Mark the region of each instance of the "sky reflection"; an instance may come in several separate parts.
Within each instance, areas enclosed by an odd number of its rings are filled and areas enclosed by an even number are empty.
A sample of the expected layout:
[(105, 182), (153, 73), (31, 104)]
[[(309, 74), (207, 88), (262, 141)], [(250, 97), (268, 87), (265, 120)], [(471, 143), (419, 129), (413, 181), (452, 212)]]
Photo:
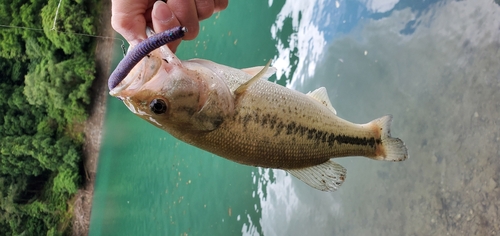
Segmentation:
[(271, 29), (278, 53), (274, 63), (278, 70), (278, 80), (285, 80), (288, 87), (304, 92), (323, 86), (328, 88), (332, 102), (340, 116), (359, 123), (387, 114), (394, 114), (393, 133), (407, 143), (412, 158), (402, 163), (375, 162), (358, 157), (338, 159), (348, 171), (347, 181), (336, 193), (325, 193), (309, 188), (281, 170), (259, 169), (257, 181), (262, 210), (261, 228), (264, 235), (452, 235), (484, 235), (498, 233), (498, 178), (496, 161), (499, 153), (498, 116), (498, 90), (499, 83), (498, 60), (500, 40), (498, 3), (485, 0), (476, 1), (432, 0), (423, 1), (403, 0), (318, 1), (306, 5), (299, 2), (287, 1)]
[[(325, 39), (323, 31), (319, 30), (318, 21), (319, 18), (330, 19), (327, 15), (322, 15), (320, 9), (324, 9), (326, 1), (322, 0), (316, 0), (312, 1), (287, 1), (277, 16), (276, 21), (271, 28), (272, 37), (276, 40), (276, 48), (278, 53), (273, 60), (273, 66), (277, 68), (276, 76), (279, 80), (283, 76), (287, 78), (286, 85), (293, 88), (296, 82), (302, 83), (308, 78), (313, 76), (316, 68), (316, 62), (319, 61), (323, 51), (327, 43)], [(287, 27), (292, 29), (292, 32), (285, 32)]]

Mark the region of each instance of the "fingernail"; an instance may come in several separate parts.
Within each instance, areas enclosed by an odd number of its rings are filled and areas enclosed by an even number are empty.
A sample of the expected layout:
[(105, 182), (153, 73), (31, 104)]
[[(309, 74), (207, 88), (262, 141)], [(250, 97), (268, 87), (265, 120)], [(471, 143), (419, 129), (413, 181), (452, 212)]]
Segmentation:
[(174, 16), (172, 12), (166, 3), (162, 1), (156, 1), (153, 7), (153, 14), (157, 20), (164, 24), (168, 23), (169, 22), (173, 19), (174, 19)]

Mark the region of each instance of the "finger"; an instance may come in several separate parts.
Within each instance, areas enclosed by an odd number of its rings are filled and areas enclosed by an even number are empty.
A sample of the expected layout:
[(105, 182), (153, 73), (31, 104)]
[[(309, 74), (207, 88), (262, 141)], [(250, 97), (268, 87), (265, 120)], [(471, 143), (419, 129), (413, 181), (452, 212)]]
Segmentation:
[(122, 1), (118, 4), (112, 3), (112, 10), (111, 23), (113, 28), (119, 33), (131, 44), (136, 44), (138, 43), (147, 37), (145, 33), (146, 21), (144, 17), (144, 13), (151, 3), (146, 2), (136, 1), (128, 1), (125, 5)]
[(111, 21), (112, 27), (128, 41), (132, 45), (134, 45), (146, 38), (145, 30), (146, 26), (145, 19), (138, 16), (132, 18), (125, 16), (117, 15), (113, 15)]
[[(155, 32), (162, 32), (175, 27), (181, 25), (167, 4), (161, 1), (157, 1), (153, 7), (152, 14), (152, 20), (153, 28)], [(181, 42), (181, 40), (177, 40), (173, 42), (166, 45), (175, 53), (178, 46)]]
[(189, 40), (193, 39), (198, 35), (199, 31), (199, 24), (198, 15), (196, 10), (196, 6), (194, 0), (170, 0), (166, 3), (170, 8), (181, 25), (187, 28), (188, 31), (183, 38), (183, 40)]
[(222, 11), (223, 10), (227, 8), (228, 4), (228, 0), (214, 0), (214, 12)]
[(208, 18), (213, 14), (214, 10), (214, 1), (212, 0), (195, 0), (196, 9), (197, 9), (198, 20), (203, 20)]

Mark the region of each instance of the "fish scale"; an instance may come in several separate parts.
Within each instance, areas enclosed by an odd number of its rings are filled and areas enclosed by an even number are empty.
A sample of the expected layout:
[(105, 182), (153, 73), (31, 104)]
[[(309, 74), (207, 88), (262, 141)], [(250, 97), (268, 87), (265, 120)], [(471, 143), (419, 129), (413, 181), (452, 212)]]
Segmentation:
[[(314, 188), (324, 191), (336, 191), (346, 178), (346, 169), (334, 162), (332, 158), (351, 156), (364, 156), (375, 160), (400, 161), (408, 159), (408, 151), (402, 140), (390, 136), (391, 116), (385, 116), (365, 124), (356, 124), (342, 119), (336, 115), (336, 111), (331, 105), (325, 88), (320, 88), (308, 94), (303, 94), (266, 80), (277, 70), (268, 65), (243, 69), (237, 69), (206, 60), (196, 59), (181, 61), (164, 45), (142, 58), (136, 66), (136, 60), (124, 59), (119, 65), (128, 68), (133, 68), (124, 79), (120, 76), (112, 77), (110, 94), (121, 99), (133, 113), (182, 141), (230, 160), (246, 165), (282, 169)], [(149, 42), (146, 38), (139, 46), (147, 48), (156, 47), (155, 41)], [(127, 71), (122, 68), (116, 68), (120, 71)]]
[[(368, 145), (357, 145), (350, 143), (343, 143), (335, 142), (331, 145), (321, 139), (331, 133), (335, 136), (355, 137), (368, 137), (380, 141), (380, 135), (367, 125), (359, 125), (343, 120), (336, 116), (328, 109), (305, 95), (295, 91), (287, 89), (279, 85), (262, 80), (257, 82), (236, 102), (234, 118), (227, 120), (217, 129), (203, 135), (192, 135), (189, 142), (199, 143), (201, 148), (242, 164), (273, 168), (295, 169), (317, 165), (335, 157), (354, 156), (375, 156), (376, 147)], [(296, 129), (291, 132), (287, 133), (285, 128), (278, 133), (278, 125), (282, 123), (286, 126), (293, 122), (298, 127), (304, 127), (306, 131), (302, 134)], [(271, 121), (264, 123), (260, 117), (276, 117), (276, 123), (273, 128)], [(308, 131), (312, 130), (316, 130), (315, 134), (323, 132), (319, 139), (315, 136), (308, 138)], [(245, 123), (245, 116), (252, 117), (249, 121)], [(297, 106), (302, 108), (296, 111)]]

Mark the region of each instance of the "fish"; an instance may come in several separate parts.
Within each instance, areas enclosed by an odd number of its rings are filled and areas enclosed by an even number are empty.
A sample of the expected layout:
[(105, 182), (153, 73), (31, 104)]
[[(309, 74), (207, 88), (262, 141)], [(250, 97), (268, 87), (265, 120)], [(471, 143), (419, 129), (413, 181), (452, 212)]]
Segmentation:
[[(268, 80), (277, 70), (269, 65), (239, 69), (202, 59), (193, 59), (181, 61), (168, 47), (155, 45), (144, 55), (135, 54), (136, 62), (128, 64), (129, 69), (120, 76), (110, 79), (110, 95), (121, 99), (131, 112), (157, 127), (167, 132), (179, 140), (229, 160), (245, 165), (283, 170), (315, 189), (329, 192), (337, 190), (346, 179), (346, 169), (331, 159), (340, 157), (362, 156), (372, 159), (398, 162), (405, 160), (409, 157), (407, 148), (401, 139), (390, 136), (391, 114), (364, 124), (357, 124), (340, 118), (331, 103), (326, 88), (322, 87), (308, 93), (302, 93), (269, 81)], [(139, 47), (150, 44), (149, 40), (158, 35), (149, 30), (148, 34), (149, 38), (140, 43)], [(180, 32), (180, 28), (173, 31)]]

